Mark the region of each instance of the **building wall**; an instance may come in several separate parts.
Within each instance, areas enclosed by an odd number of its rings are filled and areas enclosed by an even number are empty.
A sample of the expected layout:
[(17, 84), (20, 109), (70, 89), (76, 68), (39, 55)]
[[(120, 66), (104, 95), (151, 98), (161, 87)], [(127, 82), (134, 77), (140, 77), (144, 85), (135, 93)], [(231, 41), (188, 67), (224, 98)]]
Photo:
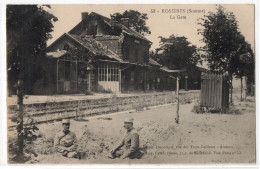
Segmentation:
[[(83, 22), (82, 21), (82, 26), (80, 25), (77, 27), (72, 31), (70, 33), (83, 36), (86, 35), (93, 35), (93, 33), (92, 29), (96, 26), (96, 33), (95, 37), (97, 41), (101, 43), (104, 47), (106, 47), (110, 50), (116, 54), (121, 58), (126, 61), (130, 61), (130, 62), (143, 64), (144, 63), (148, 63), (149, 48), (150, 48), (149, 42), (125, 34), (123, 38), (122, 36), (121, 38), (121, 31), (114, 29), (112, 31), (112, 28), (108, 26), (100, 16), (94, 15), (93, 16), (89, 16), (87, 21)], [(123, 43), (121, 42), (122, 37), (123, 39)], [(107, 37), (103, 36), (106, 35)]]
[(137, 91), (142, 91), (144, 90), (145, 80), (144, 81), (145, 75), (145, 69), (141, 67), (138, 67), (132, 66), (122, 72), (122, 92)]
[(124, 39), (124, 41), (122, 45), (123, 55), (123, 60), (126, 60), (135, 63), (143, 64), (148, 63), (149, 47), (149, 42), (143, 41), (145, 40), (140, 40), (136, 38), (132, 37), (126, 35)]
[[(80, 36), (89, 35), (93, 35), (98, 42), (102, 44), (102, 45), (116, 54), (125, 61), (141, 64), (148, 64), (149, 58), (149, 50), (150, 46), (149, 42), (137, 38), (126, 34), (123, 34), (115, 28), (113, 30), (102, 20), (100, 16), (95, 15), (93, 16), (89, 16), (87, 21), (84, 21), (71, 31), (68, 33), (74, 34)], [(155, 90), (160, 87), (156, 87), (156, 81), (157, 77), (154, 77), (153, 72), (145, 71), (144, 67), (136, 66), (131, 66), (122, 72), (122, 91), (147, 90)], [(98, 79), (98, 72), (94, 70), (90, 76), (91, 82), (91, 90), (95, 91), (99, 91), (103, 88), (106, 90), (110, 88), (117, 91), (119, 90), (119, 82), (100, 82)], [(62, 50), (66, 44), (70, 46), (75, 46), (76, 44), (66, 37), (65, 37), (50, 48), (51, 51), (55, 51), (58, 49)], [(89, 85), (86, 81), (86, 77), (77, 77), (82, 80), (82, 85), (78, 85), (79, 89), (85, 90), (85, 86), (81, 86), (86, 84)], [(92, 30), (95, 29), (95, 31)]]

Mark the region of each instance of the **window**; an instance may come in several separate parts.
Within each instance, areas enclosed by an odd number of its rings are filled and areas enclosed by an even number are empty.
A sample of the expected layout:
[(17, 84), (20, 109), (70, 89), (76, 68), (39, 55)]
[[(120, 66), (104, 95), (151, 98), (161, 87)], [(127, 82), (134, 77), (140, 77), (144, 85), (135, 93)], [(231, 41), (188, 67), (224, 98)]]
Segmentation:
[(101, 63), (98, 67), (98, 81), (118, 81), (119, 72), (118, 69), (119, 69), (118, 65), (103, 63)]

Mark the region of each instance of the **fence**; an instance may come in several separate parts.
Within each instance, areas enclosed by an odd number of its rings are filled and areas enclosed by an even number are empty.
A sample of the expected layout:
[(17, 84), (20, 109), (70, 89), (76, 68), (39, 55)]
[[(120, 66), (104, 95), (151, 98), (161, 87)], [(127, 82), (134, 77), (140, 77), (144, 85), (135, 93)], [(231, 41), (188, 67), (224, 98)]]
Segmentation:
[[(173, 103), (177, 101), (174, 92), (165, 92), (163, 93), (158, 93), (146, 94), (131, 96), (117, 96), (110, 98), (101, 98), (81, 100), (76, 100), (55, 102), (37, 103), (24, 105), (24, 124), (27, 124), (32, 119), (37, 123), (43, 123), (58, 120), (65, 118), (71, 118), (78, 117), (91, 116), (110, 113), (121, 111), (134, 110), (132, 109), (140, 110), (144, 108), (154, 106)], [(8, 108), (8, 118), (10, 119), (17, 114), (18, 109), (16, 105), (9, 105)], [(199, 92), (194, 92), (192, 93), (180, 93), (183, 95), (182, 99), (189, 99), (193, 100), (199, 97)], [(14, 127), (18, 124), (14, 122), (9, 121), (7, 126)]]
[(224, 114), (225, 113), (229, 106), (229, 85), (228, 80), (229, 82), (229, 76), (227, 75), (223, 75), (208, 73), (202, 73), (201, 78), (201, 103), (200, 101), (201, 106), (213, 108), (217, 110), (221, 110)]

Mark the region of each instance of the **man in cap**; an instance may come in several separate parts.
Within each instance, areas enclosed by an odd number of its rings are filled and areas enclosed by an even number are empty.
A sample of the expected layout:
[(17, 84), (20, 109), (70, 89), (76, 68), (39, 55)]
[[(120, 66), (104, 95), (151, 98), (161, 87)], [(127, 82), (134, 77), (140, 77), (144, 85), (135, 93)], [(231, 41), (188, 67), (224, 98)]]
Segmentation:
[(78, 144), (75, 133), (74, 133), (69, 130), (70, 126), (70, 120), (68, 119), (64, 119), (63, 118), (62, 123), (63, 130), (56, 134), (55, 138), (54, 139), (54, 147), (56, 151), (57, 152), (62, 154), (63, 156), (71, 158), (77, 158), (77, 144)]
[(136, 158), (139, 152), (139, 136), (136, 131), (133, 127), (133, 119), (131, 118), (126, 118), (124, 121), (124, 128), (126, 129), (126, 133), (122, 139), (116, 147), (112, 149), (110, 153), (112, 153), (107, 157), (111, 158), (114, 158), (119, 157), (124, 159), (125, 158)]

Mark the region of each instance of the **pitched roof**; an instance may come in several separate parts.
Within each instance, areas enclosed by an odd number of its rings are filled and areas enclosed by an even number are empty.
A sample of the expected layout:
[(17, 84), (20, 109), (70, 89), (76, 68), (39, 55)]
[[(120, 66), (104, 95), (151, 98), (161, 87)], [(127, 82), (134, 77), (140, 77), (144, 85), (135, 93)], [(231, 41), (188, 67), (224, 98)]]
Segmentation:
[(161, 67), (162, 65), (157, 62), (153, 59), (151, 58), (149, 58), (149, 64), (154, 66), (158, 66)]
[[(123, 33), (130, 35), (128, 36), (133, 36), (135, 37), (146, 41), (152, 43), (151, 41), (150, 41), (141, 34), (134, 30), (130, 28), (128, 28), (122, 24), (118, 22), (114, 22), (116, 23), (114, 24), (120, 27), (121, 27)], [(89, 15), (89, 16), (92, 15), (96, 15), (102, 18), (106, 24), (110, 26), (111, 28), (111, 21), (112, 21), (111, 19), (97, 13), (93, 12), (92, 11)], [(80, 23), (77, 24), (74, 28), (69, 31), (70, 32), (83, 23), (82, 22), (81, 20)]]
[[(92, 37), (88, 36), (84, 36), (80, 37), (79, 36), (68, 33), (64, 33), (62, 36), (52, 43), (49, 47), (50, 47), (63, 37), (65, 36), (72, 40), (81, 46), (87, 49), (92, 53), (95, 55), (99, 55), (106, 56), (111, 59), (119, 61), (121, 61), (123, 60), (119, 58), (117, 54), (114, 53), (106, 47), (104, 46), (99, 42)], [(49, 54), (54, 56), (53, 53), (49, 52)], [(59, 55), (61, 53), (55, 53), (55, 55)]]
[[(65, 33), (52, 43), (48, 48), (49, 48), (63, 37), (65, 36), (72, 40), (83, 47), (87, 48), (87, 49), (95, 55), (101, 55), (109, 57), (111, 59), (119, 61), (121, 61), (123, 60), (119, 58), (119, 56), (107, 48), (107, 46), (103, 46), (100, 42), (97, 42), (102, 39), (114, 39), (118, 38), (118, 37), (110, 35), (102, 35), (102, 37), (99, 37), (93, 38), (93, 36), (87, 36), (89, 35), (82, 36), (78, 36), (74, 34), (70, 33), (76, 28), (82, 24), (82, 21), (80, 21), (76, 26), (69, 31), (69, 33)], [(147, 39), (141, 34), (130, 28), (128, 28), (122, 24), (116, 22), (115, 25), (120, 27), (121, 28), (123, 33), (146, 41), (151, 43), (152, 42)], [(112, 20), (106, 17), (94, 12), (92, 12), (88, 15), (96, 15), (102, 18), (104, 21), (108, 26), (111, 26), (111, 22)]]
[(166, 72), (171, 73), (176, 73), (185, 72), (186, 70), (185, 69), (179, 70), (173, 70), (169, 69), (166, 67), (161, 67), (160, 69)]
[(96, 40), (91, 36), (84, 36), (80, 37), (76, 35), (70, 34), (69, 33), (67, 34), (73, 38), (73, 39), (77, 41), (92, 52), (93, 54), (98, 55), (102, 55), (107, 56), (112, 59), (114, 59), (119, 61), (123, 60), (119, 58), (117, 54), (114, 53), (105, 46), (104, 46), (99, 42)]

